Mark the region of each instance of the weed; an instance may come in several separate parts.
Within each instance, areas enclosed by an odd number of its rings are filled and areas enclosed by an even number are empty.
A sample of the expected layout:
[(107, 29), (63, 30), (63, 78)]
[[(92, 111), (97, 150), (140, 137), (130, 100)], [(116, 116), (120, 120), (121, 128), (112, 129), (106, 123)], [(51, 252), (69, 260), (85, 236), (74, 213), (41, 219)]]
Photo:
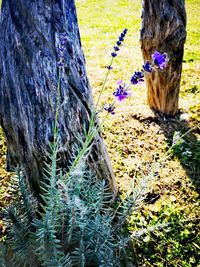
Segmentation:
[[(162, 205), (158, 211), (145, 209), (138, 213), (134, 213), (130, 221), (129, 230), (133, 232), (133, 242), (135, 249), (135, 255), (137, 255), (137, 261), (140, 266), (157, 266), (161, 267), (168, 266), (182, 266), (187, 267), (198, 266), (199, 260), (200, 243), (199, 230), (199, 218), (196, 217), (187, 219), (188, 215), (183, 211), (178, 210), (176, 206), (172, 202), (167, 204)], [(141, 226), (145, 227), (146, 231), (141, 231)]]

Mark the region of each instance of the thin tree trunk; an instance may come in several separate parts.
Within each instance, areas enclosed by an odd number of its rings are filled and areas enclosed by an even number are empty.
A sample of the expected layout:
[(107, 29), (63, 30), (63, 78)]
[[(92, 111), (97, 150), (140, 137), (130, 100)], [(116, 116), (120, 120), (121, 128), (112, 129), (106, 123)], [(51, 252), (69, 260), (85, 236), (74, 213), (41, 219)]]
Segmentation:
[[(92, 97), (85, 69), (85, 61), (81, 46), (78, 26), (75, 5), (73, 0), (40, 0), (36, 1), (26, 0), (3, 0), (0, 24), (0, 57), (1, 61), (0, 70), (0, 122), (7, 140), (8, 150), (7, 157), (8, 167), (10, 168), (19, 164), (23, 169), (36, 195), (40, 193), (40, 182), (43, 178), (43, 171), (45, 156), (45, 152), (53, 138), (53, 124), (55, 116), (57, 93), (58, 71), (57, 63), (58, 59), (57, 47), (60, 46), (60, 33), (66, 33), (67, 41), (65, 55), (66, 64), (61, 79), (61, 90), (59, 114), (58, 120), (61, 149), (59, 154), (62, 160), (62, 165), (67, 169), (73, 145), (77, 143), (77, 134), (84, 136), (83, 127), (88, 128), (93, 104)], [(106, 150), (101, 138), (98, 133), (94, 141), (93, 148), (87, 162), (88, 166), (101, 178), (108, 180), (113, 191), (117, 193), (117, 186)]]
[(142, 5), (143, 9), (142, 14), (142, 20), (140, 40), (141, 40), (141, 47), (144, 60), (151, 60), (151, 56), (156, 50), (162, 53), (167, 52), (169, 59), (168, 67), (164, 71), (158, 70), (154, 71), (150, 74), (146, 74), (146, 80), (148, 92), (148, 104), (153, 109), (169, 115), (175, 115), (178, 111), (178, 104), (180, 84), (182, 68), (182, 62), (184, 50), (184, 45), (186, 38), (186, 17), (184, 0), (143, 0)]

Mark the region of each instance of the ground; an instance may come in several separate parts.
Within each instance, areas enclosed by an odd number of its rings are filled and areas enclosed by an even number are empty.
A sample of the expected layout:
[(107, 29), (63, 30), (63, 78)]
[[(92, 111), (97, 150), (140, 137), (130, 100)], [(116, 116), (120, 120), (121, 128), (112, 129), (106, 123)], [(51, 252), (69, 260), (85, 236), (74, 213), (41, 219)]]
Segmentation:
[[(188, 114), (182, 116), (178, 115), (174, 121), (167, 122), (153, 114), (146, 103), (146, 89), (145, 84), (131, 88), (131, 97), (121, 104), (116, 105), (116, 113), (108, 118), (104, 125), (102, 134), (105, 140), (111, 159), (119, 187), (121, 192), (130, 188), (130, 184), (149, 174), (153, 162), (160, 162), (160, 166), (155, 170), (154, 185), (149, 188), (149, 192), (143, 205), (131, 216), (128, 227), (134, 234), (137, 229), (137, 238), (133, 237), (133, 246), (138, 264), (140, 266), (200, 266), (198, 255), (200, 247), (199, 222), (200, 209), (199, 204), (200, 180), (200, 128), (198, 124), (200, 118), (200, 51), (198, 46), (200, 37), (200, 21), (198, 16), (199, 0), (186, 0), (187, 16), (187, 41), (185, 47), (179, 105), (180, 112)], [(96, 100), (106, 73), (105, 66), (109, 64), (112, 48), (120, 33), (125, 28), (129, 29), (125, 42), (114, 63), (101, 99), (101, 105), (113, 100), (112, 92), (116, 89), (117, 80), (122, 80), (129, 82), (131, 76), (135, 71), (140, 69), (143, 61), (140, 49), (139, 36), (141, 6), (140, 1), (124, 0), (109, 1), (105, 0), (76, 0), (82, 43), (86, 59), (87, 70), (94, 96)], [(0, 184), (1, 188), (0, 203), (3, 206), (9, 202), (11, 193), (8, 185), (10, 174), (5, 173), (5, 141), (1, 136), (0, 143)], [(191, 131), (179, 141), (176, 146), (167, 153), (175, 137), (183, 135), (186, 131)], [(147, 232), (141, 230), (149, 228)]]

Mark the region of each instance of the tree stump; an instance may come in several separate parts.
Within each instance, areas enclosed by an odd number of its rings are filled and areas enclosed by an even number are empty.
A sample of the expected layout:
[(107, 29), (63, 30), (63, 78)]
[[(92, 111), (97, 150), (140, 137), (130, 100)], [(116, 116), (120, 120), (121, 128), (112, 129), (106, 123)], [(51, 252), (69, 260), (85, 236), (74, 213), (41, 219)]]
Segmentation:
[(147, 98), (149, 105), (152, 109), (168, 115), (176, 115), (178, 111), (178, 104), (180, 84), (182, 68), (182, 62), (184, 50), (184, 45), (186, 38), (186, 16), (184, 0), (142, 0), (142, 22), (140, 36), (141, 48), (144, 60), (151, 60), (151, 56), (155, 51), (159, 51), (161, 53), (167, 53), (169, 58), (168, 66), (163, 70), (156, 70), (151, 73), (146, 73), (146, 81), (148, 92)]
[[(66, 64), (62, 72), (60, 94), (60, 104), (58, 120), (59, 136), (61, 149), (59, 155), (62, 161), (62, 166), (66, 171), (70, 158), (73, 145), (77, 143), (77, 134), (84, 136), (83, 126), (88, 127), (93, 109), (93, 103), (91, 91), (85, 69), (85, 61), (81, 46), (75, 4), (73, 0), (44, 1), (18, 0), (3, 0), (0, 21), (0, 57), (1, 61), (0, 70), (0, 122), (7, 141), (7, 155), (8, 169), (18, 164), (22, 167), (36, 196), (41, 192), (40, 183), (43, 178), (44, 163), (49, 145), (53, 138), (53, 125), (55, 117), (57, 96), (58, 68), (57, 64), (58, 60), (57, 48), (61, 45), (60, 37), (64, 32), (67, 39), (65, 55)], [(93, 147), (87, 162), (88, 168), (93, 170), (100, 179), (106, 179), (115, 193), (117, 192), (117, 187), (109, 159), (100, 134), (97, 134), (93, 142)]]

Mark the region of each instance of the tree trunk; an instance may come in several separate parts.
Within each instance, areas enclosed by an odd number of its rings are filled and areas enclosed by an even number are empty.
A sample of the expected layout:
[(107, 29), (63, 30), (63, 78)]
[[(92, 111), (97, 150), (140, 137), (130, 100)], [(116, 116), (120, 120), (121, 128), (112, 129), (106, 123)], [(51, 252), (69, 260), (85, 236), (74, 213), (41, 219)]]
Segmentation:
[[(85, 69), (85, 61), (81, 46), (74, 0), (40, 0), (36, 1), (26, 0), (3, 0), (0, 24), (0, 57), (1, 61), (0, 72), (0, 122), (7, 140), (8, 151), (7, 155), (8, 169), (19, 164), (23, 169), (36, 195), (40, 194), (40, 182), (43, 178), (43, 170), (45, 158), (45, 152), (53, 138), (53, 125), (56, 108), (58, 73), (58, 56), (57, 49), (61, 44), (60, 37), (62, 33), (66, 33), (67, 41), (65, 55), (66, 64), (62, 73), (60, 95), (60, 103), (58, 124), (61, 149), (59, 154), (62, 160), (62, 166), (68, 166), (73, 145), (77, 142), (77, 134), (84, 136), (83, 127), (88, 128), (93, 106), (92, 96)], [(89, 168), (96, 172), (99, 178), (107, 179), (113, 191), (117, 193), (117, 186), (105, 147), (99, 134), (97, 134), (87, 163)]]
[(140, 35), (141, 47), (144, 60), (151, 60), (151, 55), (156, 51), (162, 53), (166, 52), (168, 54), (169, 60), (167, 68), (162, 71), (161, 70), (157, 70), (150, 73), (146, 74), (146, 80), (148, 92), (148, 103), (150, 108), (168, 115), (175, 115), (178, 111), (178, 103), (182, 66), (182, 62), (184, 50), (184, 45), (186, 38), (186, 16), (184, 0), (143, 0), (142, 3), (143, 7), (142, 18), (141, 33)]

